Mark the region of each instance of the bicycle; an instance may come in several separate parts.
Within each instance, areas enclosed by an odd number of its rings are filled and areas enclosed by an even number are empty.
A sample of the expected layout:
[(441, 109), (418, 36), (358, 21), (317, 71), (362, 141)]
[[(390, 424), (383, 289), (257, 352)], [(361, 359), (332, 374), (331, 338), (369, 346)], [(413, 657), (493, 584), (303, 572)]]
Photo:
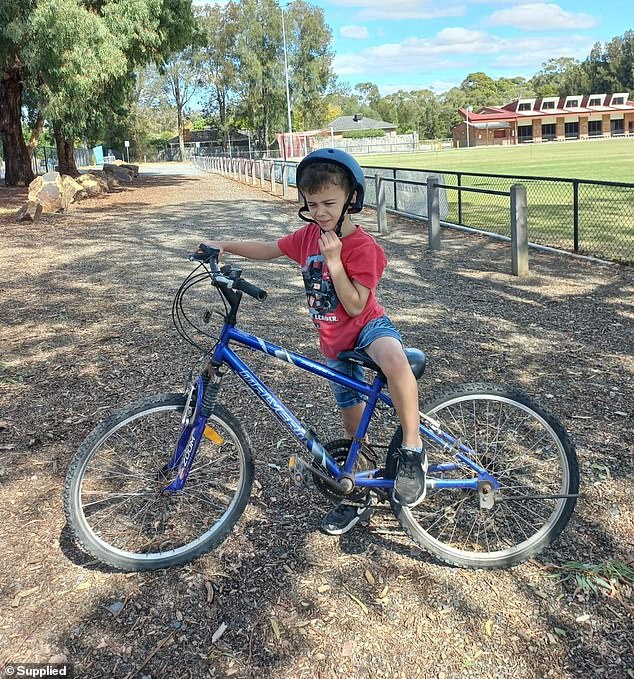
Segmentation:
[[(65, 514), (79, 547), (100, 561), (121, 570), (152, 570), (186, 563), (222, 543), (246, 508), (254, 478), (253, 452), (243, 424), (218, 400), (221, 382), (228, 370), (239, 377), (301, 444), (303, 455), (293, 456), (289, 464), (293, 479), (303, 485), (313, 482), (329, 499), (361, 502), (369, 492), (375, 501), (387, 501), (406, 534), (420, 547), (447, 564), (475, 568), (506, 568), (522, 562), (538, 553), (562, 532), (574, 509), (580, 486), (574, 442), (556, 417), (521, 391), (490, 384), (471, 383), (452, 387), (427, 400), (421, 409), (420, 432), (428, 451), (427, 499), (415, 508), (400, 506), (391, 496), (396, 470), (396, 453), (403, 437), (399, 425), (390, 431), (384, 466), (378, 466), (377, 444), (365, 441), (369, 426), (381, 411), (394, 409), (381, 371), (364, 352), (346, 351), (340, 357), (362, 364), (374, 378), (362, 383), (323, 364), (238, 329), (237, 316), (244, 293), (263, 302), (268, 293), (242, 278), (242, 270), (230, 265), (218, 266), (218, 251), (201, 245), (200, 264), (185, 278), (174, 299), (172, 313), (177, 332), (204, 352), (203, 368), (191, 378), (185, 393), (158, 394), (123, 408), (97, 425), (83, 442), (69, 468), (64, 489)], [(283, 403), (233, 349), (243, 347), (282, 360), (316, 376), (356, 389), (367, 401), (356, 437), (322, 444), (317, 435)], [(216, 290), (223, 305), (223, 324), (218, 336), (209, 332), (186, 312), (182, 301), (187, 292), (202, 283)], [(422, 350), (405, 350), (417, 380), (423, 375), (426, 357)], [(200, 345), (191, 329), (216, 343)], [(201, 321), (208, 323), (214, 314), (206, 308)]]

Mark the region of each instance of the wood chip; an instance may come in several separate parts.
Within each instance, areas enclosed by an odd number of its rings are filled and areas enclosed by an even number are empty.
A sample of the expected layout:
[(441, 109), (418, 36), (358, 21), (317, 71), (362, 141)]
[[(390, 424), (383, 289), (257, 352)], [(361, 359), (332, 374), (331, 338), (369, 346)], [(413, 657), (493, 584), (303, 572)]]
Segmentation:
[(226, 630), (228, 626), (224, 621), (217, 629), (213, 635), (211, 640), (213, 642), (211, 643), (215, 643), (219, 640)]

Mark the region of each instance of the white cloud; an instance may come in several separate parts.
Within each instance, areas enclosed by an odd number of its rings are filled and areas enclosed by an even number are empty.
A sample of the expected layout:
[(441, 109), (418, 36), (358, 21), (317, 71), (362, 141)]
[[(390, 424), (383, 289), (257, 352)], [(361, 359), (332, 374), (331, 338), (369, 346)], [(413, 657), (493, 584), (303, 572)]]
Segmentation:
[(347, 25), (340, 28), (340, 34), (344, 37), (352, 39), (367, 39), (369, 36), (368, 32), (367, 27), (363, 26), (353, 25)]
[(454, 16), (462, 16), (466, 14), (466, 6), (462, 0), (448, 0), (442, 3), (438, 3), (434, 0), (391, 0), (387, 2), (383, 0), (330, 0), (330, 4), (334, 4), (338, 7), (355, 7), (360, 9), (354, 17), (359, 20), (395, 20), (414, 19), (423, 20)]
[(582, 30), (595, 27), (599, 22), (597, 18), (589, 14), (580, 12), (568, 12), (558, 5), (549, 3), (534, 3), (530, 4), (521, 4), (511, 8), (495, 11), (486, 22), (494, 26), (510, 26), (524, 31)]
[[(477, 70), (491, 67), (515, 69), (521, 67), (536, 70), (551, 56), (571, 56), (579, 58), (588, 53), (592, 42), (585, 36), (566, 35), (565, 46), (560, 36), (528, 36), (519, 40), (515, 37), (504, 38), (481, 31), (470, 30), (459, 27), (450, 27), (442, 30), (430, 39), (411, 37), (399, 43), (388, 43), (368, 48), (352, 53), (342, 53), (335, 56), (333, 66), (337, 75), (346, 76), (376, 73), (379, 68), (383, 73), (394, 74), (418, 72), (422, 73), (456, 68)], [(475, 67), (476, 59), (486, 55), (487, 61), (481, 66)]]

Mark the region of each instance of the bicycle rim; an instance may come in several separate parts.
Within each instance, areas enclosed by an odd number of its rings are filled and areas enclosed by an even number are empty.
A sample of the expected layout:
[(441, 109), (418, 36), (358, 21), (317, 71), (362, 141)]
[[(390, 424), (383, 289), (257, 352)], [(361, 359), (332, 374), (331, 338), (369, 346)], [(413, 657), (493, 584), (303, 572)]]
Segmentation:
[(208, 423), (214, 433), (209, 437), (203, 437), (185, 487), (175, 495), (163, 496), (160, 491), (174, 479), (175, 471), (163, 475), (161, 471), (171, 457), (180, 433), (184, 398), (165, 398), (138, 410), (123, 411), (105, 424), (101, 432), (99, 426), (79, 451), (75, 469), (70, 470), (71, 481), (68, 494), (71, 522), (81, 545), (100, 560), (120, 568), (149, 569), (187, 562), (221, 541), (240, 515), (248, 498), (252, 473), (250, 459), (241, 435), (228, 416), (212, 415)]
[[(476, 490), (432, 490), (418, 507), (398, 509), (399, 519), (412, 538), (444, 561), (460, 566), (477, 567), (507, 567), (525, 560), (539, 551), (555, 538), (566, 524), (575, 505), (575, 498), (551, 497), (577, 493), (578, 489), (578, 469), (572, 442), (556, 419), (522, 394), (494, 387), (477, 394), (473, 390), (455, 391), (436, 402), (427, 412), (447, 432), (474, 451), (473, 460), (496, 478), (501, 486), (491, 509), (482, 508)], [(431, 465), (451, 461), (439, 445), (430, 444), (428, 454)], [(466, 465), (445, 474), (444, 478), (472, 478), (477, 475)], [(432, 472), (430, 478), (443, 476)]]

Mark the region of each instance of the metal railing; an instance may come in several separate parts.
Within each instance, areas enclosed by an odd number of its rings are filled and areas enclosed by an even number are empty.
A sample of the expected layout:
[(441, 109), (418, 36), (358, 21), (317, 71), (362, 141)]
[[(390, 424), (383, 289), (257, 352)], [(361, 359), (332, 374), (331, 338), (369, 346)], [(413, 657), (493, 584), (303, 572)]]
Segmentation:
[[(427, 219), (426, 202), (412, 192), (412, 188), (427, 183), (428, 176), (438, 177), (441, 225), (481, 232), (510, 242), (512, 235), (512, 222), (509, 218), (511, 187), (520, 183), (526, 187), (528, 234), (529, 245), (625, 263), (634, 263), (634, 184), (618, 182), (596, 182), (588, 180), (506, 175), (490, 175), (479, 173), (372, 167), (363, 166), (364, 173), (369, 180), (379, 176), (385, 180), (385, 211), (417, 219)], [(295, 186), (295, 163), (290, 161), (234, 159), (226, 158), (193, 159), (204, 169), (226, 173), (236, 178), (247, 177), (249, 182), (275, 192), (280, 184), (283, 196), (290, 196), (289, 186)], [(368, 181), (366, 188), (366, 205), (377, 207), (376, 182)]]
[[(443, 221), (449, 225), (462, 226), (510, 237), (506, 200), (496, 196), (495, 191), (509, 191), (513, 184), (520, 183), (526, 186), (530, 243), (572, 253), (625, 263), (634, 263), (634, 184), (630, 183), (518, 175), (496, 175), (468, 172), (370, 167), (365, 166), (363, 171), (368, 177), (377, 175), (403, 180), (423, 180), (430, 175), (439, 176), (441, 183), (448, 187), (488, 189), (489, 193), (479, 194), (462, 190), (447, 190), (447, 208)], [(400, 180), (386, 195), (388, 209), (404, 215), (403, 203), (407, 201), (406, 182)]]

